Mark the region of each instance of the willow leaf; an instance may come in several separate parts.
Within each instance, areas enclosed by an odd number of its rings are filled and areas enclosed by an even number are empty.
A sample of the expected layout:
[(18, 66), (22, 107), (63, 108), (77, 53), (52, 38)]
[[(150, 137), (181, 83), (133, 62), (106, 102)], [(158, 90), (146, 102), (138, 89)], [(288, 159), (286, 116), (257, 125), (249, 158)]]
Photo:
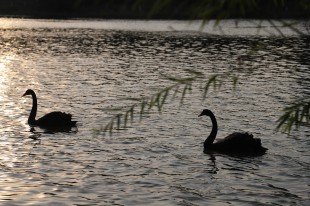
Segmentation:
[(106, 132), (108, 129), (110, 125), (110, 121), (102, 130), (102, 131)]
[(184, 97), (185, 99), (186, 92), (188, 88), (188, 84), (187, 83), (184, 87), (181, 98), (180, 104), (183, 105)]
[(172, 95), (172, 100), (174, 100), (175, 99), (177, 94), (179, 90), (179, 85), (177, 85), (174, 90), (173, 97)]
[(118, 114), (116, 118), (117, 118), (117, 130), (121, 129), (120, 128), (121, 122), (121, 118), (122, 114)]
[(145, 101), (142, 101), (141, 105), (140, 116), (140, 120), (142, 120), (142, 116), (144, 113), (144, 111), (146, 103)]
[(148, 111), (151, 110), (155, 103), (155, 98), (156, 97), (152, 96), (149, 103)]
[(236, 89), (238, 80), (238, 76), (233, 76), (233, 86), (234, 92)]
[(160, 101), (162, 93), (160, 91), (156, 96), (155, 101), (159, 112), (161, 112), (161, 105)]
[(169, 91), (170, 90), (165, 90), (163, 95), (162, 98), (160, 105), (160, 109), (162, 110), (163, 105), (164, 105), (168, 95)]
[(276, 121), (279, 122), (276, 128), (277, 131), (281, 130), (280, 129), (289, 118), (291, 113), (288, 111), (289, 112), (285, 112), (281, 117), (280, 115), (280, 118)]
[(127, 126), (128, 121), (128, 117), (129, 111), (126, 111), (125, 115), (124, 116), (124, 128), (128, 127)]
[(133, 122), (134, 116), (134, 109), (135, 105), (134, 105), (130, 108), (129, 113), (130, 111), (131, 124)]
[(211, 76), (206, 84), (206, 85), (204, 88), (203, 99), (204, 101), (209, 90), (210, 85), (215, 82), (217, 77), (218, 77), (218, 74), (215, 74)]
[(114, 121), (112, 121), (109, 128), (109, 135), (112, 136), (113, 132), (113, 127)]

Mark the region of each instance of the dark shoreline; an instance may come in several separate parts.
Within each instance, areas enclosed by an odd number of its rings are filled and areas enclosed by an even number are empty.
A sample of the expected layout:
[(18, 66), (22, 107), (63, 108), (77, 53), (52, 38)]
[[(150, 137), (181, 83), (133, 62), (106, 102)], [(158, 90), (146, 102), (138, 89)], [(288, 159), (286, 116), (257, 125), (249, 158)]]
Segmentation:
[[(246, 11), (242, 12), (233, 10), (222, 7), (207, 16), (201, 14), (206, 8), (200, 8), (196, 6), (201, 4), (201, 0), (171, 0), (171, 4), (155, 9), (154, 8), (155, 0), (140, 1), (139, 5), (136, 0), (43, 0), (0, 0), (0, 17), (7, 18), (24, 18), (47, 19), (129, 19), (176, 20), (214, 19), (222, 18), (220, 19), (310, 19), (310, 12), (308, 7), (304, 7), (299, 1), (287, 1), (284, 5), (280, 6), (270, 5), (264, 0), (260, 0), (260, 4), (256, 7), (245, 7)], [(308, 4), (309, 0), (303, 0), (303, 3)]]
[[(58, 16), (60, 15), (54, 16), (52, 15), (48, 16), (44, 15), (42, 16), (22, 15), (4, 15), (0, 14), (0, 18), (19, 19), (44, 19), (49, 20), (47, 19), (66, 20), (194, 20), (201, 20), (203, 19), (198, 19), (178, 18), (160, 18), (162, 17), (154, 18), (146, 18), (140, 17), (142, 18), (124, 17), (120, 17), (118, 16), (114, 18), (115, 17), (106, 17), (90, 16), (92, 17), (86, 16)], [(290, 16), (292, 17), (274, 18), (261, 17), (245, 18), (226, 18), (229, 19), (234, 19), (239, 20), (237, 19), (244, 20), (242, 19), (253, 20), (290, 20), (288, 19), (297, 20), (310, 21), (310, 17), (302, 17)], [(216, 20), (216, 18), (212, 18), (208, 20)]]

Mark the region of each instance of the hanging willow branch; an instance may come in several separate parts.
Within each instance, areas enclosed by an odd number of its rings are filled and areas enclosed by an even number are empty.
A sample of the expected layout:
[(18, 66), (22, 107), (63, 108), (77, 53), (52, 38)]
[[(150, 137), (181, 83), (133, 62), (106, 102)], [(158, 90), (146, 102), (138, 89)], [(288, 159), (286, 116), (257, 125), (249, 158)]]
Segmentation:
[(296, 130), (300, 125), (305, 124), (309, 124), (310, 120), (310, 99), (305, 98), (296, 102), (291, 106), (287, 107), (283, 110), (284, 114), (277, 119), (278, 124), (276, 128), (277, 131), (281, 131), (290, 134), (291, 130), (295, 126)]
[[(129, 106), (125, 110), (119, 109), (112, 109), (116, 111), (122, 110), (121, 112), (113, 116), (109, 122), (103, 127), (99, 129), (95, 130), (96, 134), (104, 133), (103, 134), (109, 133), (110, 137), (112, 135), (114, 130), (119, 130), (128, 128), (129, 124), (132, 124), (136, 115), (134, 114), (139, 114), (139, 119), (141, 122), (143, 115), (151, 111), (155, 107), (160, 114), (164, 105), (167, 101), (168, 96), (172, 96), (171, 101), (176, 99), (179, 92), (180, 94), (180, 105), (184, 104), (184, 99), (186, 96), (192, 89), (193, 82), (197, 81), (199, 79), (206, 79), (205, 75), (198, 71), (189, 69), (185, 70), (189, 75), (189, 77), (183, 78), (174, 77), (167, 75), (163, 74), (160, 76), (175, 83), (159, 91), (151, 96), (147, 98), (127, 98), (137, 102)], [(214, 91), (221, 88), (223, 82), (229, 77), (231, 77), (234, 88), (236, 87), (237, 82), (238, 78), (230, 71), (222, 74), (217, 74), (209, 76), (207, 83), (203, 87), (203, 100), (205, 100), (211, 85)]]
[[(161, 90), (147, 98), (127, 98), (130, 100), (137, 102), (129, 106), (125, 110), (121, 109), (113, 109), (113, 111), (122, 111), (112, 117), (108, 123), (105, 126), (95, 130), (96, 134), (104, 134), (108, 133), (111, 137), (114, 131), (125, 129), (129, 127), (129, 125), (133, 123), (134, 119), (138, 117), (139, 121), (143, 120), (143, 115), (149, 113), (152, 109), (156, 108), (157, 112), (161, 113), (164, 105), (167, 101), (168, 97), (171, 96), (171, 101), (176, 100), (178, 92), (180, 95), (180, 105), (184, 104), (184, 99), (188, 92), (192, 90), (193, 83), (199, 79), (203, 79), (207, 78), (202, 73), (192, 70), (186, 71), (192, 75), (186, 78), (178, 78), (165, 75), (161, 75), (165, 78), (175, 83)], [(276, 131), (279, 131), (290, 134), (293, 127), (297, 128), (301, 125), (310, 123), (310, 98), (304, 98), (287, 107), (283, 110), (283, 114), (277, 121)], [(210, 75), (206, 83), (202, 85), (203, 91), (202, 96), (202, 100), (205, 100), (208, 92), (212, 89), (214, 91), (220, 89), (226, 79), (231, 78), (233, 86), (235, 90), (239, 77), (228, 71), (227, 73)]]

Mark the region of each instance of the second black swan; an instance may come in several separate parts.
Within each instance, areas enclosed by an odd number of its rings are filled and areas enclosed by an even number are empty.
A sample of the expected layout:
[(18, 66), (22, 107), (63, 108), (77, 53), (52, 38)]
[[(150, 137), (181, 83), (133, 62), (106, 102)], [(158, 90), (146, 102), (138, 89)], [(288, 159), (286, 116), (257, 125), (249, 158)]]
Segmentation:
[(28, 120), (28, 124), (32, 126), (49, 127), (72, 127), (76, 126), (76, 121), (72, 121), (72, 115), (68, 113), (65, 113), (57, 111), (49, 113), (38, 119), (37, 120), (35, 119), (37, 111), (37, 99), (36, 95), (34, 91), (30, 89), (28, 89), (24, 94), (23, 96), (29, 95), (33, 96), (32, 97), (33, 102), (31, 111)]
[(218, 128), (217, 123), (215, 116), (210, 110), (206, 109), (205, 108), (199, 116), (201, 116), (205, 115), (210, 117), (212, 122), (212, 129), (210, 134), (204, 143), (204, 152), (206, 153), (214, 151), (220, 153), (230, 154), (243, 155), (262, 155), (266, 153), (267, 149), (263, 147), (262, 148), (261, 141), (259, 138), (253, 138), (253, 135), (248, 133), (244, 133), (236, 132), (229, 135), (225, 138), (217, 141), (218, 142), (213, 143), (217, 135)]

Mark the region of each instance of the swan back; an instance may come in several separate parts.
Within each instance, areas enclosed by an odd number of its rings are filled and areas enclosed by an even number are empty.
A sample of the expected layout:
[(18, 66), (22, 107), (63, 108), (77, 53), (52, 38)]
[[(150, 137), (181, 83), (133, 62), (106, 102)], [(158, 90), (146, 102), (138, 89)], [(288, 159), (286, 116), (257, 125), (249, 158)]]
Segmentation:
[(258, 138), (254, 138), (252, 134), (246, 133), (235, 132), (227, 136), (226, 138), (219, 140), (210, 147), (209, 150), (214, 150), (218, 151), (222, 153), (236, 154), (253, 155), (259, 155), (264, 154), (267, 150), (266, 148), (262, 147), (261, 140)]
[(72, 121), (72, 116), (71, 114), (58, 111), (56, 111), (47, 114), (37, 120), (36, 119), (36, 124), (40, 126), (47, 126), (45, 127), (52, 126), (50, 127), (59, 126), (74, 126), (76, 125), (76, 121)]

